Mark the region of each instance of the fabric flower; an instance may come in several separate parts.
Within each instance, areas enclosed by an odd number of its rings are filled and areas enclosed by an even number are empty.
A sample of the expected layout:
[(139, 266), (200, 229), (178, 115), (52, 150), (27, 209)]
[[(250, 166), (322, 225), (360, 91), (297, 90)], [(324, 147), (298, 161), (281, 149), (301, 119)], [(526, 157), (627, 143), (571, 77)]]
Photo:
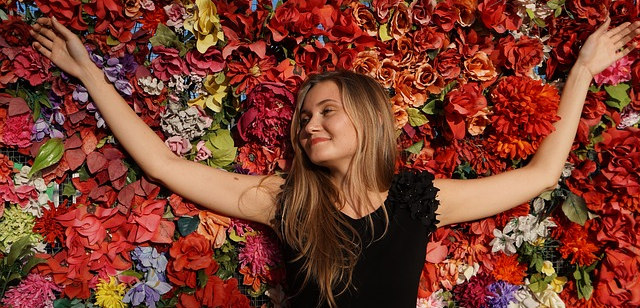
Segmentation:
[(252, 140), (259, 141), (262, 145), (266, 145), (274, 146), (283, 144), (288, 134), (294, 106), (294, 97), (292, 93), (285, 88), (283, 84), (269, 83), (262, 83), (254, 88), (249, 93), (243, 105), (245, 111), (238, 121), (238, 131), (242, 139), (246, 141)]
[(487, 303), (489, 307), (504, 308), (510, 307), (510, 303), (516, 302), (515, 293), (519, 288), (517, 285), (513, 285), (507, 282), (503, 281), (497, 281), (488, 286), (488, 290), (494, 294), (487, 296), (489, 297)]
[(158, 78), (163, 81), (168, 81), (171, 76), (183, 74), (187, 74), (188, 72), (186, 64), (182, 58), (180, 58), (178, 50), (171, 48), (167, 48), (161, 45), (153, 46), (153, 53), (159, 56), (151, 61), (151, 67), (153, 70), (153, 74)]
[(167, 145), (172, 152), (181, 157), (190, 152), (192, 148), (190, 141), (180, 136), (173, 136), (168, 138), (165, 141), (165, 145)]
[(171, 103), (165, 114), (163, 114), (160, 123), (164, 132), (172, 136), (180, 136), (188, 140), (203, 136), (206, 132), (206, 129), (210, 127), (213, 121), (212, 119), (208, 117), (202, 112), (193, 106), (184, 110), (179, 110), (180, 107)]
[(31, 114), (27, 113), (22, 114), (14, 116), (9, 116), (4, 124), (4, 131), (1, 139), (5, 145), (12, 146), (16, 146), (20, 148), (26, 148), (31, 146), (31, 134), (32, 128), (34, 124)]
[(198, 75), (203, 76), (210, 75), (219, 72), (223, 70), (225, 66), (225, 62), (220, 50), (214, 47), (211, 47), (204, 53), (194, 50), (192, 50), (185, 55), (186, 60), (189, 65), (190, 71)]
[(274, 241), (262, 234), (260, 234), (253, 236), (247, 236), (246, 239), (245, 245), (239, 249), (238, 258), (241, 266), (248, 266), (251, 270), (251, 274), (264, 276), (268, 275), (268, 267), (272, 267), (276, 265), (281, 257), (277, 252), (277, 246)]
[(493, 269), (491, 273), (496, 280), (500, 280), (510, 283), (508, 284), (519, 285), (523, 284), (523, 280), (527, 275), (526, 271), (527, 269), (527, 265), (518, 263), (518, 256), (514, 254), (514, 255), (501, 255), (498, 256), (493, 264)]
[(124, 308), (125, 306), (122, 301), (125, 291), (126, 286), (123, 284), (118, 284), (114, 277), (109, 277), (108, 281), (101, 279), (99, 283), (96, 286), (95, 296), (96, 298), (96, 305), (100, 307), (107, 308)]
[(614, 63), (603, 71), (598, 74), (594, 76), (594, 81), (599, 85), (605, 84), (610, 85), (616, 85), (621, 82), (625, 82), (631, 80), (631, 65), (634, 61), (633, 57), (628, 55), (622, 58), (621, 58)]
[(196, 146), (196, 156), (194, 159), (195, 162), (197, 162), (205, 160), (211, 157), (212, 153), (210, 149), (205, 145), (205, 141), (204, 140), (200, 140)]
[(212, 46), (216, 44), (220, 40), (224, 40), (224, 35), (215, 4), (213, 2), (206, 0), (196, 0), (195, 2), (197, 9), (196, 13), (190, 18), (184, 21), (184, 27), (194, 34), (196, 38), (196, 46), (198, 51), (203, 54)]
[(155, 247), (145, 246), (137, 246), (131, 253), (131, 259), (136, 261), (136, 269), (146, 272), (152, 269), (159, 273), (164, 273), (166, 269), (167, 263), (167, 259), (165, 255), (158, 252)]
[(492, 276), (486, 273), (480, 273), (469, 280), (469, 281), (455, 287), (453, 291), (454, 298), (461, 307), (482, 307), (487, 304), (488, 298), (492, 293), (488, 288), (495, 281)]
[(3, 219), (0, 223), (0, 250), (4, 253), (9, 252), (11, 245), (24, 236), (29, 236), (30, 240), (30, 243), (34, 244), (38, 243), (42, 240), (40, 235), (32, 232), (34, 225), (34, 217), (30, 214), (23, 211), (17, 206), (9, 206), (5, 208)]
[(170, 249), (170, 254), (173, 259), (173, 269), (176, 271), (180, 271), (184, 269), (196, 270), (206, 268), (213, 262), (213, 252), (209, 240), (205, 237), (197, 233), (191, 233), (185, 237), (181, 237), (178, 241), (173, 243)]
[(231, 221), (229, 217), (222, 216), (209, 211), (201, 211), (198, 216), (199, 216), (200, 224), (198, 225), (197, 232), (202, 235), (209, 240), (214, 248), (219, 248), (223, 245), (226, 240), (226, 233)]
[(53, 291), (60, 292), (61, 290), (58, 286), (49, 279), (38, 274), (34, 274), (32, 273), (22, 280), (20, 282), (17, 286), (8, 288), (1, 303), (9, 307), (22, 307), (45, 308), (53, 308), (53, 301), (57, 298)]
[(31, 86), (37, 86), (48, 80), (50, 76), (49, 68), (51, 64), (50, 60), (29, 46), (30, 47), (23, 48), (21, 52), (13, 59), (13, 68), (15, 75), (24, 79), (28, 80)]
[(163, 7), (168, 18), (166, 25), (177, 28), (182, 28), (184, 20), (191, 16), (187, 14), (187, 12), (183, 5), (179, 3), (173, 3)]

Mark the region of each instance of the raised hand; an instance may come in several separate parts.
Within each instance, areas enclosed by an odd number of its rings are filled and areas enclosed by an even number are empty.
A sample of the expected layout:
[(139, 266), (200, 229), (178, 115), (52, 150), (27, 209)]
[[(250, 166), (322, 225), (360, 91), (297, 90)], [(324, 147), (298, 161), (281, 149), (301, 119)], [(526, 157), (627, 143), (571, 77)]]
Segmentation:
[(635, 42), (627, 46), (630, 41), (640, 33), (640, 20), (633, 23), (626, 22), (611, 30), (607, 30), (610, 24), (610, 19), (608, 16), (606, 21), (593, 33), (588, 37), (580, 51), (576, 64), (582, 65), (594, 76), (601, 72), (608, 67), (632, 51), (638, 45)]
[(90, 58), (88, 53), (78, 36), (62, 25), (54, 18), (38, 18), (36, 22), (29, 31), (36, 41), (32, 44), (35, 49), (51, 60), (54, 64), (67, 73), (77, 78), (82, 80), (88, 72), (88, 68), (95, 65)]

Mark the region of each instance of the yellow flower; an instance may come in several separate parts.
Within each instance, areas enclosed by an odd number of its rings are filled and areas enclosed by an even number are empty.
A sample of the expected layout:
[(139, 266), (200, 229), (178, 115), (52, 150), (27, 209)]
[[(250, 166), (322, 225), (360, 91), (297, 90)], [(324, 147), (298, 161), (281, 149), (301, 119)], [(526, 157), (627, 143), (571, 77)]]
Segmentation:
[(550, 284), (554, 292), (558, 293), (562, 292), (563, 288), (567, 281), (567, 278), (563, 276), (561, 277), (556, 277)]
[(205, 106), (215, 112), (220, 112), (222, 108), (222, 101), (224, 97), (226, 97), (228, 89), (228, 81), (224, 73), (220, 72), (215, 75), (211, 75), (207, 76), (203, 83), (205, 88), (210, 95), (202, 95), (196, 98), (189, 101), (189, 106), (197, 105), (204, 109)]
[(207, 51), (208, 48), (216, 44), (220, 40), (224, 40), (224, 34), (221, 26), (219, 17), (217, 14), (217, 9), (212, 0), (196, 0), (197, 12), (190, 18), (184, 21), (184, 28), (192, 32), (197, 40), (196, 46), (198, 51), (203, 54)]
[(115, 277), (110, 277), (108, 282), (100, 278), (100, 283), (97, 284), (97, 288), (95, 293), (96, 297), (96, 303), (99, 307), (108, 308), (124, 308), (125, 304), (122, 302), (125, 292), (126, 285), (117, 283)]
[(549, 261), (544, 261), (543, 264), (542, 269), (542, 273), (547, 274), (545, 275), (550, 276), (554, 274), (555, 273), (555, 269), (553, 268), (553, 264)]

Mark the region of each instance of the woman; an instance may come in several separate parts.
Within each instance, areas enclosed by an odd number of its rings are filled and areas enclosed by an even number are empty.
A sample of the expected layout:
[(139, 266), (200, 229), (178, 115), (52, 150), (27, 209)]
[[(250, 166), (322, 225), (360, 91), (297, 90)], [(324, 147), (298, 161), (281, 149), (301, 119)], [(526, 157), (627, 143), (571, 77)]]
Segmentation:
[(244, 175), (229, 173), (176, 157), (129, 107), (90, 59), (79, 38), (54, 19), (40, 18), (33, 27), (34, 47), (67, 73), (76, 77), (84, 84), (114, 135), (149, 177), (196, 203), (225, 215), (255, 221), (272, 226), (284, 240), (290, 261), (287, 265), (294, 307), (321, 305), (336, 307), (414, 307), (428, 233), (440, 226), (483, 218), (512, 208), (556, 185), (576, 132), (587, 89), (593, 77), (637, 46), (626, 44), (640, 33), (640, 22), (626, 23), (608, 31), (609, 19), (588, 38), (566, 82), (558, 111), (561, 120), (555, 123), (556, 130), (540, 144), (538, 151), (526, 167), (485, 178), (472, 180), (436, 179), (429, 173), (404, 172), (394, 176), (395, 142), (392, 115), (383, 89), (373, 79), (347, 72), (332, 72), (312, 77), (305, 82), (299, 92), (291, 133), (295, 154), (294, 163), (286, 180), (277, 177)]

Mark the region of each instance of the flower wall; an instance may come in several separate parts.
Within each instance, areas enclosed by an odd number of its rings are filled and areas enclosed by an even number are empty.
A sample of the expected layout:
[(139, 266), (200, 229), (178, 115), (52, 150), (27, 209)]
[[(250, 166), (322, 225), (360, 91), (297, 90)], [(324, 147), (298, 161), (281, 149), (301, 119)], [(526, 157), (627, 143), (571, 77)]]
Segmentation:
[[(267, 227), (210, 213), (148, 180), (113, 137), (85, 89), (78, 81), (64, 74), (30, 46), (29, 26), (38, 16), (52, 16), (80, 35), (92, 58), (135, 111), (179, 157), (231, 172), (261, 174), (285, 173), (292, 156), (287, 134), (297, 88), (308, 74), (322, 70), (349, 69), (374, 77), (389, 91), (398, 131), (399, 167), (429, 170), (441, 178), (478, 178), (525, 166), (543, 138), (552, 132), (563, 83), (584, 39), (611, 13), (613, 26), (638, 19), (640, 4), (630, 0), (542, 0), (288, 1), (126, 0), (0, 0), (0, 51), (0, 197), (3, 201), (0, 234), (2, 304), (8, 307), (117, 307), (141, 305), (151, 307), (283, 306), (284, 265), (275, 236)], [(569, 307), (640, 306), (640, 129), (640, 61), (634, 52), (596, 77), (588, 94), (571, 154), (557, 187), (516, 208), (487, 219), (438, 229), (431, 237), (420, 284), (418, 307), (464, 306), (469, 307)]]

